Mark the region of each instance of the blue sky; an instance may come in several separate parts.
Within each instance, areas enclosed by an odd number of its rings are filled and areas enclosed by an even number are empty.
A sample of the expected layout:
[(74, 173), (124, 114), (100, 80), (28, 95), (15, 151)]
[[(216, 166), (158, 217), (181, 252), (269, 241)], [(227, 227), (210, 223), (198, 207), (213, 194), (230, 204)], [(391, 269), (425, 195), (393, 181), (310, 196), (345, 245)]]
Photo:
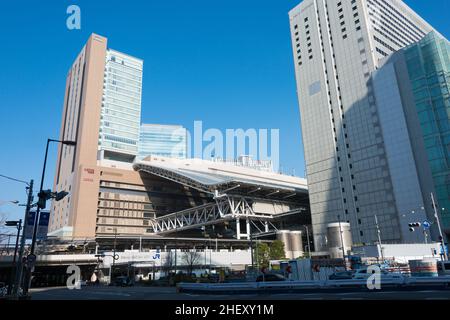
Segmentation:
[[(229, 128), (280, 128), (280, 164), (284, 170), (303, 176), (304, 164), (288, 18), (288, 13), (300, 0), (239, 0), (145, 1), (141, 0), (77, 1), (22, 1), (2, 1), (0, 8), (0, 134), (0, 173), (26, 180), (33, 178), (39, 184), (46, 138), (58, 138), (63, 101), (66, 73), (90, 34), (94, 32), (109, 38), (109, 47), (141, 58), (145, 61), (144, 70), (142, 122), (177, 124), (192, 128), (194, 120), (202, 120), (204, 128), (218, 128), (222, 130)], [(450, 12), (450, 0), (425, 1), (421, 0), (406, 0), (408, 4), (449, 39), (450, 26), (444, 12)], [(0, 178), (0, 200), (25, 200), (24, 186)], [(81, 31), (69, 31), (66, 27), (66, 9), (71, 3), (81, 7), (82, 27)], [(51, 188), (57, 148), (53, 146), (50, 153), (45, 187)], [(0, 212), (8, 213), (10, 218), (22, 217), (23, 209), (8, 205), (0, 205)]]

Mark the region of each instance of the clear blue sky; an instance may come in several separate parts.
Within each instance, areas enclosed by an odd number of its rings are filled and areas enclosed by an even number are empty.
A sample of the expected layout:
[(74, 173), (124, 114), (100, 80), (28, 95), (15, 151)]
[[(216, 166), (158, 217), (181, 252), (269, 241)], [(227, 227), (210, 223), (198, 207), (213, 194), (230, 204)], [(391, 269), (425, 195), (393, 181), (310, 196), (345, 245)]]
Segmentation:
[[(202, 120), (205, 128), (280, 128), (280, 163), (285, 171), (295, 169), (297, 175), (303, 175), (304, 163), (288, 19), (288, 13), (300, 0), (224, 0), (158, 1), (154, 0), (38, 1), (3, 1), (0, 5), (0, 131), (1, 135), (0, 172), (24, 180), (34, 179), (39, 184), (46, 138), (58, 138), (63, 101), (66, 73), (74, 59), (92, 32), (109, 37), (109, 47), (142, 58), (145, 62), (144, 73), (142, 122), (181, 124), (191, 129), (194, 120)], [(406, 0), (408, 4), (449, 39), (450, 27), (446, 13), (450, 12), (450, 0)], [(0, 178), (0, 200), (25, 200), (25, 191), (22, 185)], [(80, 5), (82, 12), (82, 30), (70, 32), (66, 27), (66, 8), (72, 4)], [(45, 187), (51, 188), (57, 151), (54, 145), (50, 154)], [(0, 212), (8, 212), (11, 219), (21, 217), (23, 210), (10, 205), (1, 205)]]

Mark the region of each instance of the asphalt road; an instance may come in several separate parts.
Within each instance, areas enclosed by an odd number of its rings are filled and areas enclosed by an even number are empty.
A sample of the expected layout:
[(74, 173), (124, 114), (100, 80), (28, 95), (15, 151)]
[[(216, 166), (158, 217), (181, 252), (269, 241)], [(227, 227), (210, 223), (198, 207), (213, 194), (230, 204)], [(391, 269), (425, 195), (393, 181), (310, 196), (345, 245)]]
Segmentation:
[(171, 287), (128, 287), (124, 288), (118, 287), (83, 287), (79, 290), (70, 290), (66, 288), (47, 288), (31, 289), (32, 300), (450, 300), (450, 290), (422, 289), (415, 291), (374, 291), (370, 292), (366, 291), (349, 292), (349, 291), (289, 293), (263, 294), (216, 295), (180, 293), (177, 293), (175, 288)]

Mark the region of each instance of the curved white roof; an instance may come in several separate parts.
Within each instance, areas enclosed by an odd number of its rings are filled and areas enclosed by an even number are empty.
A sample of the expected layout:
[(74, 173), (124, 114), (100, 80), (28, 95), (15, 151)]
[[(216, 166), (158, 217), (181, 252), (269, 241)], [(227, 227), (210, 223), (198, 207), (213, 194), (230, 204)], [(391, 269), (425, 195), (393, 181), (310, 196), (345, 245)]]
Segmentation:
[(215, 190), (222, 191), (233, 189), (236, 193), (248, 192), (257, 193), (258, 191), (265, 192), (265, 196), (270, 192), (277, 197), (286, 197), (287, 193), (293, 196), (296, 194), (307, 194), (307, 184), (306, 179), (239, 166), (235, 166), (230, 164), (199, 159), (179, 159), (149, 156), (143, 160), (137, 161), (133, 164), (133, 168), (138, 171), (142, 171), (162, 177), (194, 188), (206, 192), (213, 193)]

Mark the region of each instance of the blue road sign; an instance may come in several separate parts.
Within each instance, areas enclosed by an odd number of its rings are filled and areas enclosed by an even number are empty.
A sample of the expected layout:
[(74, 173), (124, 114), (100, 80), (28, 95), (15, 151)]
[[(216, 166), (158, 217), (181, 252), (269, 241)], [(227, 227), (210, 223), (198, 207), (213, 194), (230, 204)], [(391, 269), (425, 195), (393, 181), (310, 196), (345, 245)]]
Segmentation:
[[(39, 217), (37, 232), (37, 239), (42, 240), (46, 239), (48, 230), (49, 220), (49, 215), (50, 215), (49, 211), (41, 211)], [(28, 216), (27, 219), (26, 231), (25, 234), (27, 240), (32, 239), (33, 232), (36, 213), (35, 211), (31, 211)]]
[(431, 223), (429, 221), (425, 220), (422, 224), (423, 228), (425, 229), (429, 229), (431, 227)]

